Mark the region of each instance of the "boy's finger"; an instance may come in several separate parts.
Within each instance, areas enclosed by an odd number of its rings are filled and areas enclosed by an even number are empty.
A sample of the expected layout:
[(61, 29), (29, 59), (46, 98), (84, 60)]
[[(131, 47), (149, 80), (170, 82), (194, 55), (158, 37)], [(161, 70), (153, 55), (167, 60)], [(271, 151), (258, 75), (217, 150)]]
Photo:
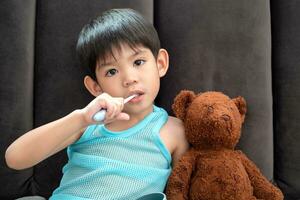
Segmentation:
[(114, 97), (115, 100), (121, 103), (125, 102), (124, 101), (124, 98), (122, 97)]
[(107, 102), (106, 103), (105, 108), (106, 110), (105, 119), (109, 119), (113, 111), (113, 105)]
[(124, 107), (124, 98), (120, 97), (121, 98), (116, 98), (115, 97), (114, 102), (118, 107), (121, 112), (122, 111)]
[(107, 119), (111, 119), (114, 118), (117, 110), (117, 106), (114, 104), (109, 103), (108, 105), (106, 117)]
[(109, 117), (114, 118), (123, 110), (124, 103), (122, 102), (124, 102), (123, 98), (114, 98), (112, 102), (110, 103), (112, 103), (114, 107), (113, 114)]

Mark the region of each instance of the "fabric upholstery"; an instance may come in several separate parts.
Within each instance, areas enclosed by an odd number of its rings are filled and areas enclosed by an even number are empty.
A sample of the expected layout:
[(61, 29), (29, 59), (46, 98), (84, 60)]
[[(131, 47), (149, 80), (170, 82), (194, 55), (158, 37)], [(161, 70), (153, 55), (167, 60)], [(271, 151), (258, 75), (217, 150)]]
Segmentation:
[(300, 28), (299, 24), (300, 12), (300, 2), (295, 0), (288, 1), (280, 0), (276, 0), (271, 3), (272, 13), (272, 53), (272, 66), (274, 110), (274, 125), (275, 149), (275, 177), (279, 186), (286, 194), (286, 199), (300, 199), (300, 150), (299, 146), (300, 136), (299, 132), (300, 128), (300, 108), (299, 104), (300, 96), (300, 66), (300, 61), (299, 57), (300, 53)]
[(31, 193), (31, 183), (33, 172), (33, 168), (17, 172), (6, 167), (4, 156), (5, 151), (9, 144), (22, 134), (27, 131), (33, 128), (33, 82), (34, 60), (34, 53), (35, 13), (35, 0), (23, 1), (11, 0), (13, 1), (2, 1), (0, 4), (0, 36), (1, 40), (0, 45), (0, 72), (1, 76), (0, 83), (0, 125), (1, 129), (0, 150), (0, 184), (1, 182), (0, 197), (3, 199), (10, 197), (11, 199)]
[[(198, 92), (210, 90), (222, 91), (233, 98), (239, 95), (243, 96), (249, 104), (241, 140), (239, 146), (250, 158), (255, 160), (257, 164), (268, 178), (272, 178), (273, 172), (273, 139), (272, 116), (272, 98), (271, 75), (270, 21), (269, 2), (260, 0), (252, 1), (244, 0), (240, 1), (230, 0), (225, 3), (221, 0), (209, 1), (187, 1), (174, 0), (172, 4), (168, 1), (159, 1), (157, 19), (156, 23), (163, 46), (170, 51), (170, 68), (167, 76), (163, 79), (158, 102), (165, 107), (170, 108), (171, 101), (180, 90), (185, 89), (193, 90)], [(174, 15), (178, 10), (187, 14), (179, 15)]]
[(11, 170), (6, 166), (4, 158), (5, 150), (11, 142), (29, 130), (59, 118), (86, 105), (93, 97), (84, 89), (83, 82), (84, 75), (75, 52), (77, 38), (82, 26), (105, 10), (112, 8), (132, 8), (138, 10), (155, 25), (160, 36), (162, 47), (167, 49), (170, 55), (170, 66), (168, 74), (161, 80), (161, 89), (155, 103), (164, 108), (172, 115), (171, 106), (174, 97), (182, 88), (198, 92), (212, 90), (222, 91), (232, 98), (241, 95), (246, 99), (248, 107), (246, 118), (238, 148), (242, 149), (257, 165), (268, 179), (274, 180), (284, 192), (286, 199), (300, 199), (300, 162), (297, 144), (300, 140), (298, 132), (299, 127), (300, 95), (299, 89), (300, 62), (299, 58), (300, 36), (300, 25), (298, 21), (300, 14), (300, 3), (296, 0), (285, 1), (281, 0), (266, 1), (258, 0), (200, 0), (196, 1), (192, 0), (116, 0), (110, 1), (88, 0), (56, 0), (50, 1), (44, 0), (34, 1), (3, 0), (0, 4), (0, 72), (2, 76), (0, 80), (0, 124), (1, 130), (0, 155), (0, 199), (13, 199), (31, 195), (38, 195), (48, 198), (61, 179), (61, 168), (66, 162), (66, 152), (62, 151), (37, 165), (29, 169), (19, 171)]

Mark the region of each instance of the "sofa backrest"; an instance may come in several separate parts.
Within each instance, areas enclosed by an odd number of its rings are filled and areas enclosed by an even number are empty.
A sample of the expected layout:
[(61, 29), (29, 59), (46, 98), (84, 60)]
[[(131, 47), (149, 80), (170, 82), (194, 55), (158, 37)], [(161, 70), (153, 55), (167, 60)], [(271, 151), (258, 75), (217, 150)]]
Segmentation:
[(161, 89), (155, 103), (163, 107), (172, 115), (171, 106), (173, 99), (180, 90), (187, 89), (197, 92), (212, 90), (222, 91), (231, 97), (242, 96), (246, 99), (248, 107), (246, 118), (238, 148), (244, 151), (257, 165), (268, 179), (277, 181), (288, 197), (300, 197), (299, 173), (300, 165), (297, 143), (300, 139), (297, 134), (300, 108), (297, 104), (300, 98), (299, 85), (299, 51), (300, 25), (294, 27), (299, 16), (300, 4), (294, 0), (287, 3), (282, 0), (273, 1), (270, 8), (270, 1), (253, 0), (201, 1), (187, 1), (175, 0), (169, 1), (147, 0), (105, 1), (89, 0), (63, 1), (29, 0), (27, 1), (3, 1), (0, 5), (0, 31), (1, 37), (0, 60), (0, 106), (1, 110), (0, 121), (1, 132), (0, 149), (1, 156), (0, 165), (0, 199), (10, 199), (33, 194), (48, 197), (60, 181), (62, 167), (66, 162), (66, 152), (62, 151), (32, 168), (20, 171), (11, 170), (6, 166), (4, 158), (5, 151), (9, 144), (27, 131), (68, 114), (73, 110), (84, 106), (93, 99), (84, 88), (83, 83), (84, 74), (76, 56), (75, 49), (78, 35), (83, 25), (107, 9), (128, 7), (138, 10), (155, 25), (160, 36), (162, 47), (168, 49), (170, 56), (170, 66), (168, 74), (161, 80)]

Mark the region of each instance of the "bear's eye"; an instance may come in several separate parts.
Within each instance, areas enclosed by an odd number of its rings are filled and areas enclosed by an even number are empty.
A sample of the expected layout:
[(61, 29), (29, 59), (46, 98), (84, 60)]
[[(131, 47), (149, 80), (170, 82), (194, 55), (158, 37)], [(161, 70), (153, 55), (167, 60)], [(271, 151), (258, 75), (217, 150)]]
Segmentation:
[(213, 106), (209, 105), (207, 107), (208, 112), (211, 113), (215, 110), (214, 109)]
[(230, 116), (225, 114), (220, 117), (225, 121), (229, 121), (230, 120)]

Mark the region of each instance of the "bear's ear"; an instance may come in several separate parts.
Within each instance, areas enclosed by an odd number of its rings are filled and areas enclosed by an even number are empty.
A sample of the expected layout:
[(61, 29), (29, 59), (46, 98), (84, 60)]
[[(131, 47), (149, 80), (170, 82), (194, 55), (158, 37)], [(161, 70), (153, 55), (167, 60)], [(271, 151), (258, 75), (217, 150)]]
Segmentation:
[(246, 101), (243, 97), (239, 96), (237, 97), (233, 99), (232, 99), (235, 104), (236, 105), (238, 109), (240, 114), (241, 114), (242, 124), (244, 121), (245, 115), (247, 110), (246, 105)]
[(196, 96), (194, 92), (192, 91), (187, 90), (183, 90), (175, 97), (174, 102), (172, 106), (173, 111), (176, 116), (177, 117), (183, 121), (185, 121), (186, 110), (190, 104)]

